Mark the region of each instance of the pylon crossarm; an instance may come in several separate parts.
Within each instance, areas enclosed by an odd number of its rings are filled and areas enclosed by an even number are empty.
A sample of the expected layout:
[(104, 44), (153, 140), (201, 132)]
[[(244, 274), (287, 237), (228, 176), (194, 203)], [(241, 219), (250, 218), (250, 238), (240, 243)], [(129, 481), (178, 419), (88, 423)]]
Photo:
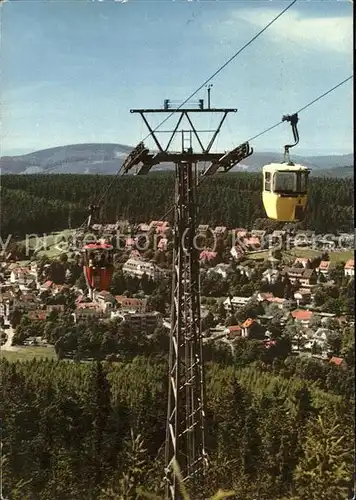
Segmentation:
[(235, 166), (244, 159), (252, 155), (254, 150), (250, 147), (248, 142), (247, 142), (240, 145), (236, 148), (220, 157), (217, 161), (213, 161), (209, 167), (205, 169), (202, 173), (202, 177), (214, 175), (221, 167), (225, 173), (232, 169)]

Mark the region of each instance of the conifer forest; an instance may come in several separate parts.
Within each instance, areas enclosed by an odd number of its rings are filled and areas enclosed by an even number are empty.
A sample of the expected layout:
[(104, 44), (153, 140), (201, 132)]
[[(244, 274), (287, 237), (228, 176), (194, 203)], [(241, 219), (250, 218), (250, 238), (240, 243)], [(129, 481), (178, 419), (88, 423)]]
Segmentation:
[[(171, 207), (173, 198), (174, 174), (163, 172), (141, 177), (129, 176), (115, 179), (111, 176), (87, 175), (7, 175), (2, 177), (2, 197), (1, 230), (2, 235), (11, 234), (21, 236), (27, 233), (42, 233), (67, 229), (69, 218), (73, 227), (79, 226), (88, 215), (88, 204), (97, 202), (107, 190), (107, 194), (100, 204), (100, 222), (111, 222), (121, 217), (137, 223), (152, 220), (160, 220)], [(265, 217), (261, 196), (262, 175), (255, 173), (232, 173), (219, 175), (204, 181), (199, 188), (199, 223), (215, 225), (223, 224), (228, 227), (252, 227), (256, 219)], [(311, 178), (307, 215), (302, 227), (320, 232), (352, 231), (354, 212), (354, 185), (348, 178)]]

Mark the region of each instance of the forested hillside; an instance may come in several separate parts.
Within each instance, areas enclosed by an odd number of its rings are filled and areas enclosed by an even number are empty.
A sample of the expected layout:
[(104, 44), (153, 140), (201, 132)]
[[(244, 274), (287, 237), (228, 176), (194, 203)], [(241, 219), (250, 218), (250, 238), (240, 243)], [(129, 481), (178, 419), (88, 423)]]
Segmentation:
[[(136, 500), (146, 498), (137, 493), (137, 487), (162, 494), (162, 479), (164, 468), (164, 445), (167, 390), (167, 367), (163, 358), (136, 357), (131, 362), (78, 364), (63, 361), (1, 362), (1, 390), (4, 413), (2, 439), (3, 447), (3, 485), (5, 497), (14, 500), (110, 500)], [(205, 499), (220, 487), (235, 489), (237, 500), (316, 500), (322, 498), (345, 500), (350, 492), (353, 461), (353, 405), (347, 398), (320, 391), (317, 381), (307, 385), (295, 375), (280, 377), (271, 365), (267, 371), (256, 366), (234, 367), (210, 362), (207, 371), (207, 387), (208, 405), (206, 410), (207, 446), (210, 462), (206, 483), (192, 500)], [(288, 366), (282, 364), (281, 369), (288, 374)]]
[[(115, 175), (120, 168), (124, 160), (132, 150), (134, 146), (110, 143), (83, 143), (55, 147), (16, 156), (8, 156), (0, 157), (0, 167), (3, 174), (25, 174), (38, 173), (65, 174), (69, 173), (82, 174), (102, 174)], [(294, 161), (311, 168), (316, 172), (320, 169), (327, 169), (343, 167), (345, 165), (353, 165), (354, 161), (353, 154), (317, 156), (313, 156), (293, 154)], [(236, 168), (240, 170), (246, 168), (250, 171), (260, 171), (263, 165), (277, 161), (282, 161), (282, 151), (271, 152), (255, 151), (253, 155), (245, 159)], [(174, 170), (173, 163), (167, 163), (155, 168), (162, 170)]]
[[(107, 189), (111, 186), (101, 205), (100, 216), (102, 222), (110, 222), (118, 218), (126, 218), (133, 222), (140, 222), (161, 218), (172, 205), (174, 179), (171, 173), (153, 173), (144, 177), (126, 176), (114, 180), (112, 176), (50, 175), (8, 175), (2, 177), (2, 200), (1, 227), (2, 235), (12, 234), (20, 236), (33, 232), (49, 232), (66, 228), (70, 219), (73, 228), (79, 225), (86, 219), (88, 203), (97, 201)], [(199, 223), (222, 224), (232, 227), (252, 227), (256, 219), (265, 217), (261, 199), (261, 175), (252, 173), (230, 173), (205, 180), (199, 188)], [(305, 228), (323, 232), (348, 231), (353, 229), (353, 208), (354, 188), (349, 179), (311, 178), (307, 217), (303, 224)]]

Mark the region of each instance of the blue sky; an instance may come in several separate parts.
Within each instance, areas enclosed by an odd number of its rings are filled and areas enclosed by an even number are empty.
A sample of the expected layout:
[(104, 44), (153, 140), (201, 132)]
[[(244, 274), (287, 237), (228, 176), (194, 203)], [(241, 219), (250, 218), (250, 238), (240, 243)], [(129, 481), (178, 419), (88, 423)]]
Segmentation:
[[(146, 130), (138, 115), (130, 114), (129, 109), (162, 107), (164, 98), (184, 100), (243, 45), (289, 3), (284, 1), (199, 1), (140, 0), (94, 2), (81, 0), (48, 2), (11, 0), (2, 5), (1, 76), (2, 155), (23, 153), (60, 145), (91, 142), (135, 145), (146, 136)], [(348, 1), (314, 1), (299, 1), (212, 81), (212, 104), (217, 107), (237, 107), (239, 112), (229, 118), (217, 142), (217, 149), (228, 149), (250, 138), (281, 119), (281, 115), (293, 112), (353, 73), (352, 48), (352, 4)], [(299, 115), (300, 144), (294, 152), (317, 154), (348, 153), (353, 151), (352, 80)], [(291, 139), (291, 129), (286, 123), (251, 143), (256, 151), (279, 150)], [(213, 128), (217, 119), (196, 121), (198, 128)], [(171, 119), (162, 128), (166, 130), (174, 127)], [(195, 98), (206, 98), (206, 91), (202, 90)]]

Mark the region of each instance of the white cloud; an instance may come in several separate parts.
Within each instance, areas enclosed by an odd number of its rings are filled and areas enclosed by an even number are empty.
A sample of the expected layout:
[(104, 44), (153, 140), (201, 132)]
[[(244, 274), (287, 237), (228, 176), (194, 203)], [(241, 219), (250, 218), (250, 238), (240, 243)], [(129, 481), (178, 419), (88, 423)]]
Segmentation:
[[(334, 51), (346, 53), (351, 53), (352, 49), (353, 30), (352, 29), (352, 16), (328, 17), (306, 17), (295, 11), (290, 10), (282, 16), (263, 33), (262, 37), (267, 37), (276, 42), (289, 40), (303, 46), (309, 46), (311, 50), (320, 49), (327, 51)], [(232, 18), (225, 23), (232, 25), (241, 20), (246, 21), (260, 28), (264, 27), (277, 15), (279, 11), (274, 9), (240, 9), (232, 12)]]

